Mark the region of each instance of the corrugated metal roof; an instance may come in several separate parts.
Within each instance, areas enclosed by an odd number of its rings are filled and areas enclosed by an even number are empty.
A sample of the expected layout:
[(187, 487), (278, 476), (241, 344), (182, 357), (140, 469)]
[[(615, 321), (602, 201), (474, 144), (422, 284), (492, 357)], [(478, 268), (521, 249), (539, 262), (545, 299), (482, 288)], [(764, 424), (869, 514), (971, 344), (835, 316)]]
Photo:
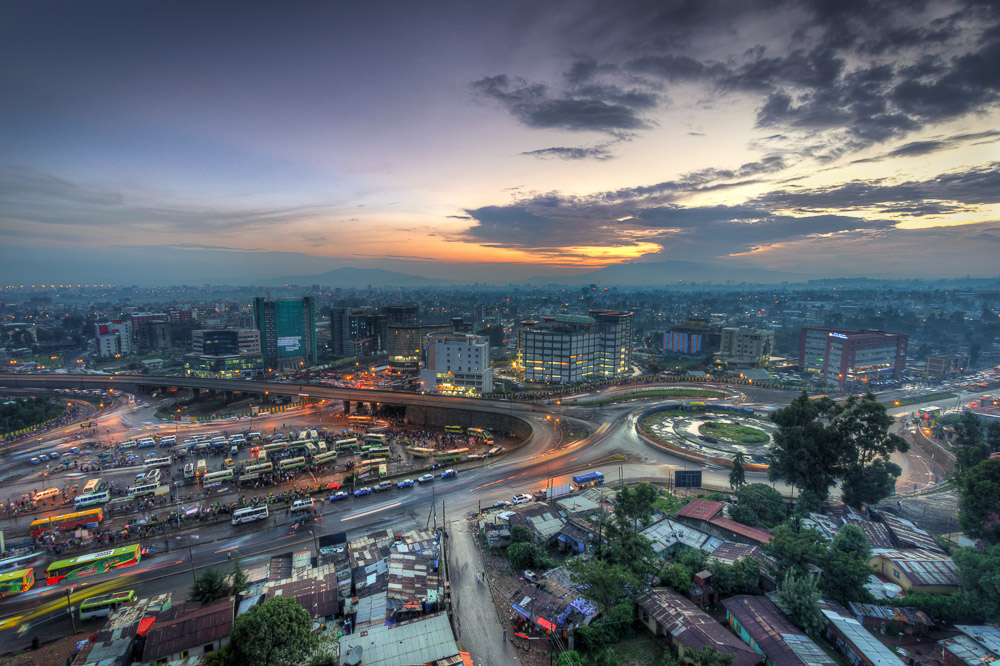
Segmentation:
[(293, 598), (304, 608), (308, 611), (313, 619), (318, 619), (336, 615), (338, 611), (338, 593), (335, 577), (312, 576), (272, 586), (267, 595), (268, 599), (280, 596), (284, 597)]
[(556, 500), (556, 503), (569, 514), (585, 513), (599, 510), (602, 505), (592, 500), (582, 496), (573, 496)]
[(717, 622), (687, 599), (668, 588), (653, 588), (643, 593), (635, 602), (657, 621), (657, 623), (686, 647), (699, 652), (703, 646), (708, 645), (725, 654), (735, 655), (733, 666), (745, 666), (759, 664), (761, 657), (727, 629)]
[(956, 625), (956, 628), (964, 634), (975, 640), (993, 652), (1000, 654), (1000, 626), (994, 625)]
[(814, 642), (784, 617), (775, 604), (765, 597), (741, 595), (723, 600), (722, 604), (730, 615), (738, 622), (766, 656), (775, 663), (786, 666), (836, 666), (837, 662), (831, 658)]
[(425, 601), (433, 603), (439, 600), (441, 595), (441, 584), (439, 575), (434, 569), (434, 555), (394, 553), (389, 556), (387, 588), (389, 598), (406, 601), (413, 600)]
[(156, 622), (149, 631), (143, 653), (143, 661), (152, 661), (162, 659), (176, 653), (219, 640), (228, 636), (232, 627), (234, 616), (234, 599), (230, 597), (204, 606), (196, 603), (181, 604), (168, 611), (169, 617), (158, 617)]
[(943, 549), (939, 546), (933, 536), (927, 532), (917, 527), (910, 521), (882, 511), (879, 515), (883, 523), (889, 531), (899, 547), (904, 548), (919, 548), (944, 553)]
[(355, 623), (356, 630), (370, 623), (381, 625), (385, 623), (387, 612), (387, 593), (383, 591), (381, 592), (360, 598), (354, 607), (356, 612)]
[(903, 662), (897, 655), (879, 641), (876, 637), (853, 618), (845, 616), (836, 610), (823, 606), (822, 612), (851, 646), (875, 666), (898, 666)]
[(722, 540), (682, 523), (666, 518), (642, 530), (640, 534), (650, 540), (654, 550), (657, 554), (661, 554), (666, 550), (679, 543), (689, 547), (703, 550), (710, 553), (717, 549), (723, 542)]
[(927, 614), (917, 608), (883, 606), (853, 602), (849, 602), (849, 606), (852, 612), (857, 616), (871, 617), (886, 621), (901, 622), (917, 626), (933, 626), (933, 622)]
[(407, 666), (415, 664), (425, 664), (456, 656), (459, 652), (446, 613), (440, 613), (390, 626), (373, 625), (366, 629), (359, 629), (353, 634), (340, 638), (340, 655), (347, 655), (356, 646), (362, 647), (364, 666)]
[(753, 527), (745, 525), (727, 517), (717, 516), (708, 521), (711, 524), (758, 543), (769, 543), (772, 537), (770, 531), (762, 528)]
[(726, 505), (725, 502), (713, 501), (700, 498), (696, 498), (689, 503), (675, 514), (679, 517), (686, 517), (694, 519), (707, 521), (721, 512)]
[(901, 550), (887, 549), (873, 549), (872, 555), (889, 560), (913, 585), (934, 585), (955, 586), (959, 584), (957, 576), (957, 567), (951, 558), (941, 553), (918, 549)]
[(973, 639), (963, 635), (959, 635), (952, 638), (941, 640), (939, 644), (945, 652), (949, 653), (969, 666), (984, 666), (998, 661), (998, 656)]

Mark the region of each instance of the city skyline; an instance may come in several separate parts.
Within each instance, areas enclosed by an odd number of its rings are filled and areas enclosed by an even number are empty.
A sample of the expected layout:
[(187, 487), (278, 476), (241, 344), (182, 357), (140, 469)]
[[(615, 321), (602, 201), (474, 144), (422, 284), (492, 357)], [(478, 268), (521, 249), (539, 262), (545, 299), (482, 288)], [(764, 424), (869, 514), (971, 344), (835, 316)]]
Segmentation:
[(568, 277), (628, 262), (690, 262), (724, 278), (763, 271), (800, 278), (832, 276), (935, 277), (996, 275), (1000, 241), (1000, 76), (1000, 11), (988, 2), (958, 1), (908, 4), (686, 3), (445, 5), (435, 11), (403, 4), (368, 6), (229, 4), (8, 4), (0, 8), (5, 95), (0, 104), (0, 234), (5, 250), (0, 282), (232, 282), (316, 274), (342, 267), (378, 268), (434, 278), (492, 282)]

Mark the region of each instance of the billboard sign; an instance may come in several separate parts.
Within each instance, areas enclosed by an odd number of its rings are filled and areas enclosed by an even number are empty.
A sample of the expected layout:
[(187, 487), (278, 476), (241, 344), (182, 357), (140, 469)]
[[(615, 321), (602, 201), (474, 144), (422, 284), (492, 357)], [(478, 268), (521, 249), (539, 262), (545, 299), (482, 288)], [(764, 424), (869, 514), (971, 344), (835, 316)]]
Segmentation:
[(675, 470), (675, 488), (700, 488), (702, 485), (702, 470)]

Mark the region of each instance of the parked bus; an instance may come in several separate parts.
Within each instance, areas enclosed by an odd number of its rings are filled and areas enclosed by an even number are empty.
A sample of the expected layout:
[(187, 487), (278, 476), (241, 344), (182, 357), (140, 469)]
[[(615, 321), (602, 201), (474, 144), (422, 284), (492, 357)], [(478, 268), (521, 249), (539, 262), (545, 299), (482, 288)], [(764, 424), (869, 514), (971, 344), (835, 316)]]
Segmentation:
[(107, 617), (113, 612), (117, 611), (119, 606), (136, 601), (136, 593), (132, 590), (127, 590), (101, 595), (86, 598), (80, 605), (79, 616), (81, 620), (85, 620), (95, 617)]
[(75, 509), (80, 509), (89, 506), (104, 504), (110, 500), (110, 492), (106, 490), (101, 492), (89, 494), (81, 494), (74, 499), (74, 503)]
[(406, 451), (415, 457), (424, 458), (433, 456), (436, 452), (435, 450), (430, 448), (408, 446), (404, 448)]
[(95, 478), (88, 481), (84, 486), (82, 493), (83, 495), (93, 494), (99, 492), (103, 488), (104, 484), (103, 480), (99, 478)]
[(196, 471), (196, 476), (201, 477), (207, 473), (207, 462), (203, 459), (197, 460)]
[(278, 466), (279, 470), (285, 471), (305, 467), (306, 461), (304, 457), (295, 457), (279, 461)]
[(458, 461), (468, 454), (469, 448), (458, 448), (442, 452), (436, 455), (436, 457), (439, 461), (444, 462)]
[(37, 519), (30, 524), (29, 529), (31, 536), (36, 537), (48, 530), (69, 531), (81, 527), (99, 524), (105, 515), (102, 508), (97, 508), (46, 518)]
[(262, 437), (260, 432), (251, 432), (247, 434), (247, 439), (252, 441), (254, 440), (258, 440)]
[(0, 574), (0, 599), (10, 595), (24, 592), (30, 589), (34, 585), (35, 581), (34, 572), (33, 568), (26, 569)]
[(162, 447), (175, 445), (176, 441), (176, 436), (171, 435), (167, 436), (161, 438), (159, 444)]
[(201, 480), (203, 484), (207, 484), (232, 480), (234, 476), (232, 468), (231, 469), (205, 474)]
[(167, 467), (171, 465), (172, 461), (169, 456), (162, 456), (160, 457), (151, 457), (146, 460), (144, 464), (144, 468)]
[(337, 459), (337, 452), (329, 452), (327, 453), (323, 453), (316, 455), (312, 460), (313, 465), (322, 465), (326, 464), (335, 463)]
[(493, 444), (494, 439), (491, 433), (480, 428), (470, 428), (466, 431), (469, 435), (484, 442), (488, 444)]
[(247, 465), (241, 473), (241, 478), (246, 475), (254, 474), (269, 473), (273, 472), (273, 464), (269, 462)]
[(137, 544), (52, 562), (46, 570), (47, 585), (54, 585), (65, 579), (73, 580), (92, 575), (106, 573), (114, 569), (131, 566), (139, 562), (141, 558), (141, 546)]
[(391, 456), (391, 452), (390, 447), (386, 446), (381, 447), (373, 447), (369, 449), (366, 453), (366, 455), (374, 457), (382, 458), (386, 458)]
[(232, 516), (231, 523), (233, 526), (258, 520), (265, 520), (269, 515), (267, 504), (261, 506), (244, 508), (235, 511)]
[(273, 443), (266, 444), (263, 448), (264, 452), (269, 455), (278, 452), (283, 451), (289, 448), (288, 442), (271, 442)]
[(348, 439), (336, 440), (335, 443), (335, 447), (337, 451), (340, 451), (354, 449), (358, 447), (358, 440), (355, 438), (346, 438)]
[(377, 444), (384, 445), (388, 442), (388, 437), (386, 434), (378, 433), (368, 433), (364, 435), (364, 441), (368, 443), (373, 443)]
[(144, 482), (146, 481), (130, 486), (127, 490), (127, 495), (131, 498), (139, 498), (155, 494), (158, 487), (158, 481)]
[(370, 416), (349, 416), (349, 423), (353, 425), (369, 425), (374, 422), (374, 418)]
[(305, 442), (304, 447), (305, 451), (311, 456), (315, 456), (318, 451), (316, 445), (311, 442)]
[(453, 425), (446, 425), (444, 429), (446, 432), (456, 434), (463, 434), (464, 430), (463, 426)]

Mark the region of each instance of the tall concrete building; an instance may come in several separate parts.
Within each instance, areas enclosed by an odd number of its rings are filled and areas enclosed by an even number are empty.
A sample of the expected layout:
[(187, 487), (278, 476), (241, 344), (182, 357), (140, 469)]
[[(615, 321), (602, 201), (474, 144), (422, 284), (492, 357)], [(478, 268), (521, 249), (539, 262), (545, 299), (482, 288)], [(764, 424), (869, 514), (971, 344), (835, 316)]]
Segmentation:
[(822, 327), (804, 327), (801, 333), (799, 362), (804, 372), (818, 375), (826, 382), (842, 387), (848, 385), (900, 378), (905, 370), (908, 345), (908, 335), (872, 330), (857, 330)]
[(632, 312), (591, 310), (589, 315), (558, 315), (551, 317), (543, 317), (541, 321), (522, 321), (518, 337), (520, 358), (525, 372), (525, 380), (529, 382), (567, 384), (575, 383), (596, 377), (617, 377), (627, 373), (631, 365), (632, 341)]
[(672, 326), (665, 332), (663, 346), (665, 351), (687, 355), (695, 356), (713, 353), (719, 350), (721, 343), (721, 335), (718, 328), (711, 326), (707, 320), (694, 318), (680, 324)]
[(125, 356), (132, 352), (132, 341), (131, 320), (125, 319), (96, 324), (97, 355), (103, 357)]
[(271, 299), (260, 297), (254, 299), (254, 315), (256, 328), (259, 332), (261, 348), (264, 362), (269, 370), (284, 369), (314, 365), (318, 357), (318, 351), (316, 335), (316, 324), (315, 303), (313, 297)]
[(335, 307), (330, 310), (331, 328), (331, 351), (335, 356), (349, 357), (347, 356), (364, 357), (369, 356), (385, 350), (388, 331), (388, 319), (386, 315), (378, 314), (368, 310)]
[(774, 345), (774, 330), (727, 327), (722, 329), (719, 356), (730, 365), (744, 367), (766, 365), (770, 359)]
[(489, 343), (487, 338), (469, 333), (449, 332), (437, 332), (426, 335), (425, 346), (427, 357), (425, 368), (420, 372), (422, 389), (451, 394), (480, 395), (489, 393), (493, 391), (492, 370), (490, 366)]
[(192, 345), (194, 354), (201, 355), (261, 354), (260, 332), (255, 329), (217, 329), (215, 330), (197, 330), (192, 332)]

